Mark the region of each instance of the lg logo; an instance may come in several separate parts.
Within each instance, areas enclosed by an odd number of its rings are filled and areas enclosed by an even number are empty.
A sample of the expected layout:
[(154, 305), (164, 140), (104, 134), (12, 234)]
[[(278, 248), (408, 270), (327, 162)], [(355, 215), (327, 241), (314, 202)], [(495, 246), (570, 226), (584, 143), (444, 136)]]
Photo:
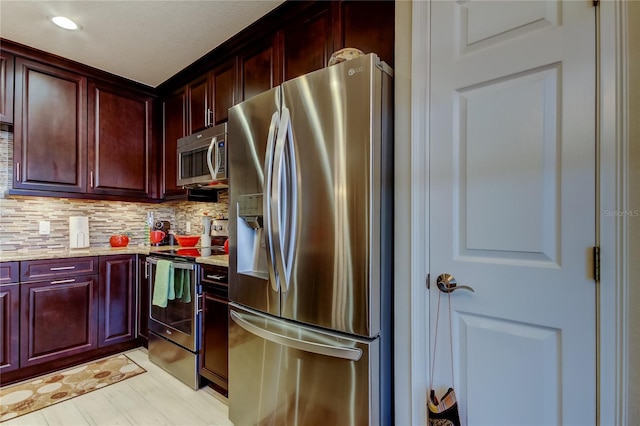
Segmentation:
[(357, 68), (350, 68), (348, 71), (348, 75), (351, 76), (352, 76), (357, 73), (363, 71), (363, 67), (359, 67)]

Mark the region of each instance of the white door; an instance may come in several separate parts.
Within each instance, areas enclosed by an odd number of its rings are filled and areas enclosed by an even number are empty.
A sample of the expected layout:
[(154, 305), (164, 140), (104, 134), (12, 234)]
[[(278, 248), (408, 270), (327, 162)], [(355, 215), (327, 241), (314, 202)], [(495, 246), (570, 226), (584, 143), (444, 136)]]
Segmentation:
[[(455, 385), (463, 425), (594, 425), (596, 417), (596, 289), (592, 269), (592, 250), (595, 240), (595, 9), (590, 1), (432, 1), (431, 6), (430, 96), (429, 108), (430, 155), (430, 305), (431, 349), (438, 291), (435, 283), (439, 274), (452, 274), (460, 285), (470, 285), (476, 292), (460, 289), (451, 293)], [(441, 391), (451, 383), (446, 297), (443, 293), (434, 386)]]

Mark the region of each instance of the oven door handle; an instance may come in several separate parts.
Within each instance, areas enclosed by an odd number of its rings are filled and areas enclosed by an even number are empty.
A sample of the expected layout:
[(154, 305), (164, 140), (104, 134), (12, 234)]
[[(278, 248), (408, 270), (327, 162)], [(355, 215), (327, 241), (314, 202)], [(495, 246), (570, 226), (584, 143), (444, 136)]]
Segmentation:
[[(197, 264), (193, 263), (177, 262), (172, 262), (172, 265), (174, 269), (178, 269), (195, 270)], [(146, 258), (150, 264), (157, 264), (157, 263), (159, 259), (151, 257)]]

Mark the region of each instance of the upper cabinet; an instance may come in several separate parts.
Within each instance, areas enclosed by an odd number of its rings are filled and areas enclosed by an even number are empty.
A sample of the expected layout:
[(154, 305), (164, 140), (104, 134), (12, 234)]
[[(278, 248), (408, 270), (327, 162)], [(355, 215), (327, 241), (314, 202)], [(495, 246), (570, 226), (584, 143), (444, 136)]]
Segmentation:
[(137, 198), (151, 198), (153, 194), (155, 167), (152, 125), (153, 115), (153, 98), (149, 96), (114, 86), (93, 81), (89, 83), (88, 144), (89, 193)]
[(266, 40), (263, 44), (257, 44), (257, 46), (239, 55), (240, 82), (239, 100), (242, 101), (264, 92), (272, 88), (280, 83), (280, 75), (278, 67), (277, 48), (274, 35)]
[(182, 88), (169, 96), (164, 101), (164, 142), (162, 148), (162, 164), (164, 165), (162, 176), (162, 198), (166, 199), (186, 196), (186, 191), (181, 187), (177, 185), (177, 140), (187, 135), (187, 99), (186, 88)]
[(14, 56), (4, 52), (0, 52), (0, 122), (2, 123), (13, 124), (14, 120), (13, 106), (14, 106)]
[(87, 144), (86, 95), (87, 85), (86, 78), (76, 73), (45, 65), (18, 57), (16, 61), (15, 88), (14, 169), (13, 188), (19, 189), (81, 193), (86, 192), (86, 148)]
[(215, 68), (212, 72), (213, 106), (213, 126), (227, 121), (228, 117), (228, 109), (237, 103), (236, 88), (236, 63), (235, 58)]
[(377, 54), (381, 60), (393, 67), (394, 63), (395, 19), (395, 6), (393, 1), (342, 1), (334, 4), (334, 50), (346, 47), (355, 47), (367, 54), (372, 52)]
[(212, 104), (211, 86), (212, 86), (210, 73), (207, 73), (186, 86), (187, 101), (188, 105), (188, 134), (198, 132), (212, 125), (212, 118), (213, 112), (211, 104)]
[(333, 51), (332, 27), (331, 2), (321, 2), (319, 10), (313, 12), (308, 16), (298, 20), (294, 20), (281, 31), (280, 43), (283, 54), (283, 77), (285, 81), (325, 67)]

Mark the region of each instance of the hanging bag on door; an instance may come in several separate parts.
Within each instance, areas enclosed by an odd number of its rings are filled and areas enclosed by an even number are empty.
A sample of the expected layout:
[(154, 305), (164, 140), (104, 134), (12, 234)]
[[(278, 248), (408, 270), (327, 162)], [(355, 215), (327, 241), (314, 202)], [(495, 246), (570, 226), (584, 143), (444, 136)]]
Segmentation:
[[(438, 291), (438, 299), (434, 337), (434, 345), (430, 378), (429, 393), (427, 400), (427, 406), (428, 426), (461, 426), (458, 409), (457, 399), (453, 387), (449, 388), (439, 401), (432, 386), (435, 366), (436, 350), (438, 334), (438, 325), (440, 305), (441, 291)], [(452, 387), (454, 383), (452, 331), (451, 324), (451, 304), (450, 302), (451, 294), (448, 292), (449, 324), (450, 356), (451, 368), (451, 385)]]

